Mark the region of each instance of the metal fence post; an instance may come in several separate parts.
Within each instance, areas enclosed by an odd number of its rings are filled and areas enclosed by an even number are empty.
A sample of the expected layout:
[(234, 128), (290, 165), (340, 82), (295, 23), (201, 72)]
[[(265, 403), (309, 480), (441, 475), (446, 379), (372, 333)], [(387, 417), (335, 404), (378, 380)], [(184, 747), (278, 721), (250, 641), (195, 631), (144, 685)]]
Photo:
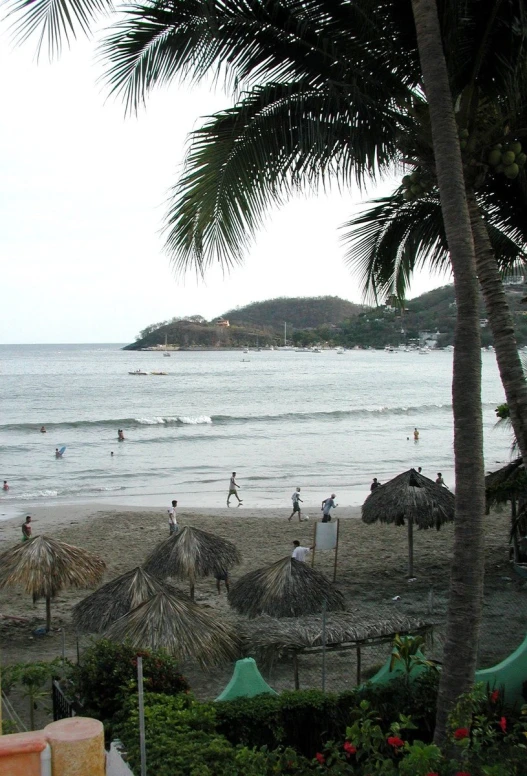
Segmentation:
[(144, 712), (143, 674), (143, 668), (142, 657), (137, 657), (137, 664), (138, 690), (139, 714), (139, 724), (140, 750), (141, 776), (147, 776), (146, 761), (145, 723)]

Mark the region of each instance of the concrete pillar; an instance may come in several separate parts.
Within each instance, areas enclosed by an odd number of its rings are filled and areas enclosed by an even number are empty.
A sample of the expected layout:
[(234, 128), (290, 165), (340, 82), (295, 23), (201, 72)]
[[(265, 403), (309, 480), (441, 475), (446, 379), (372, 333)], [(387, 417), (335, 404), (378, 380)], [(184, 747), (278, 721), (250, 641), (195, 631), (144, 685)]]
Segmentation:
[(51, 747), (52, 753), (52, 768), (53, 776), (105, 776), (105, 757), (103, 725), (100, 721), (82, 717), (74, 717), (54, 722), (46, 726), (43, 732)]
[(41, 753), (46, 749), (47, 741), (42, 731), (4, 735), (0, 737), (0, 776), (40, 776), (41, 770)]

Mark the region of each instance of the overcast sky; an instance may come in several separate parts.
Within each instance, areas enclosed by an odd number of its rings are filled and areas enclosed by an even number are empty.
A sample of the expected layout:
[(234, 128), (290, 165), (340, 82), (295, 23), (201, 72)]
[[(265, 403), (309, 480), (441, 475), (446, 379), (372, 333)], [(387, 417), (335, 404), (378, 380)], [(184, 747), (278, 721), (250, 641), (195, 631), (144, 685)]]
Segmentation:
[[(327, 196), (299, 198), (270, 213), (243, 266), (224, 276), (219, 267), (209, 273), (204, 284), (190, 275), (183, 280), (176, 278), (165, 253), (160, 232), (168, 190), (176, 180), (183, 160), (188, 132), (200, 125), (200, 118), (231, 104), (222, 89), (171, 87), (156, 91), (138, 117), (125, 117), (122, 103), (107, 99), (107, 92), (98, 80), (94, 41), (80, 41), (56, 63), (36, 62), (33, 44), (14, 50), (5, 26), (0, 27), (0, 105), (0, 206), (1, 210), (0, 253), (2, 260), (0, 323), (0, 343), (130, 342), (145, 325), (176, 316), (200, 314), (210, 319), (236, 306), (279, 296), (337, 295), (355, 302), (363, 302), (358, 282), (344, 265), (339, 226), (360, 208), (361, 192), (331, 194)], [(449, 277), (424, 274), (416, 278), (409, 297), (451, 281)], [(367, 194), (373, 196), (388, 192), (393, 185), (389, 182)]]

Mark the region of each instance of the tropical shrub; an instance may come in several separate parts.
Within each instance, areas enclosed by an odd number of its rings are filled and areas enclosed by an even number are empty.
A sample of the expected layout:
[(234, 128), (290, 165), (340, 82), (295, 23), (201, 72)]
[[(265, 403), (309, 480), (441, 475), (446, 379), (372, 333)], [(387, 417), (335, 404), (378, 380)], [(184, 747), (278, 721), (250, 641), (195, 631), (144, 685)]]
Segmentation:
[(81, 701), (84, 707), (83, 714), (99, 719), (109, 728), (122, 711), (128, 697), (137, 693), (137, 659), (140, 655), (143, 659), (144, 691), (173, 695), (188, 691), (189, 685), (179, 670), (177, 661), (165, 652), (161, 651), (138, 650), (125, 643), (116, 643), (106, 639), (101, 639), (92, 643), (83, 653), (81, 663), (73, 668), (71, 678), (75, 694)]

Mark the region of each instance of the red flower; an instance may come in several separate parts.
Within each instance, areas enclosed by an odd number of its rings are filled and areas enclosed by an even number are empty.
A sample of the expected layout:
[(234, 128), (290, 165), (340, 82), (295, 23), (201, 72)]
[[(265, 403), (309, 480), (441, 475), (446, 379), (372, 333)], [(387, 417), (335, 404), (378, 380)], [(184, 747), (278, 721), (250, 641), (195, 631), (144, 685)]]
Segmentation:
[(507, 723), (506, 717), (502, 716), (499, 722), (499, 725), (503, 733), (506, 733)]
[(453, 735), (456, 740), (460, 740), (469, 737), (470, 733), (469, 729), (465, 727), (461, 728), (459, 728), (455, 730)]
[(492, 703), (496, 703), (499, 697), (499, 689), (498, 691), (497, 689), (493, 691), (490, 696), (490, 699)]
[(395, 748), (401, 747), (404, 746), (405, 742), (401, 739), (398, 737), (394, 736), (392, 737), (388, 737), (387, 739), (387, 743), (391, 746)]
[(320, 764), (324, 764), (325, 762), (325, 760), (324, 755), (318, 752), (317, 752), (315, 756), (315, 757)]
[(343, 748), (347, 755), (351, 755), (356, 753), (357, 751), (356, 747), (350, 743), (351, 742), (346, 741), (343, 746)]

